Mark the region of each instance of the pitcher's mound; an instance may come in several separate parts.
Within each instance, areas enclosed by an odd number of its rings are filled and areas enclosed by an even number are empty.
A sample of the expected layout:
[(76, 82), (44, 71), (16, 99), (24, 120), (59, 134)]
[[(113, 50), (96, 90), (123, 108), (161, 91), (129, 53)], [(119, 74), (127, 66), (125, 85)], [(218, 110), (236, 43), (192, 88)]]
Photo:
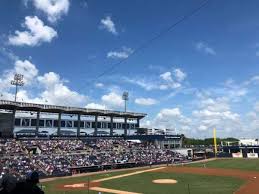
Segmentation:
[(175, 184), (178, 182), (176, 180), (172, 179), (159, 179), (151, 181), (154, 183), (161, 184)]

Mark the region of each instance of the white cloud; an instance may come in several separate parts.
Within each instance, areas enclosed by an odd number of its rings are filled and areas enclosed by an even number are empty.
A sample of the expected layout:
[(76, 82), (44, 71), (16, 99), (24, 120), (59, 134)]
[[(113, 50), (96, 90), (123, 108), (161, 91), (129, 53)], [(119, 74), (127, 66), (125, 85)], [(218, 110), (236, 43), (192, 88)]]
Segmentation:
[[(176, 128), (177, 132), (185, 134), (188, 136), (192, 136), (201, 137), (201, 135), (207, 135), (211, 136), (213, 127), (217, 127), (219, 137), (220, 136), (233, 136), (233, 133), (237, 131), (237, 130), (242, 131), (243, 129), (243, 123), (241, 122), (240, 115), (231, 111), (228, 107), (224, 109), (221, 100), (216, 100), (208, 99), (207, 102), (202, 101), (202, 106), (198, 109), (193, 111), (191, 117), (187, 117), (182, 113), (180, 108), (164, 108), (159, 111), (152, 121), (151, 118), (145, 122), (144, 126), (149, 128), (174, 129)], [(235, 133), (234, 137), (240, 134), (239, 133)]]
[(123, 46), (121, 51), (111, 51), (107, 53), (107, 58), (118, 59), (125, 59), (129, 57), (129, 55), (134, 51), (130, 48), (124, 47)]
[(149, 77), (145, 79), (143, 77), (139, 79), (135, 78), (131, 78), (123, 77), (123, 81), (140, 86), (141, 87), (148, 91), (153, 90), (165, 90), (172, 89), (179, 90), (182, 86), (183, 83), (187, 76), (188, 75), (181, 70), (182, 69), (176, 68), (178, 69), (174, 69), (172, 72), (168, 71), (163, 73), (159, 75), (159, 77)]
[(177, 81), (181, 82), (182, 81), (187, 77), (186, 73), (185, 73), (180, 69), (178, 68), (174, 70), (174, 73)]
[(160, 77), (164, 80), (170, 82), (174, 81), (173, 80), (172, 77), (171, 72), (166, 72), (160, 75)]
[(62, 15), (66, 15), (68, 13), (69, 7), (70, 5), (69, 0), (32, 0), (35, 7), (37, 9), (43, 12), (47, 15), (48, 20), (51, 22), (55, 22), (60, 19)]
[(124, 101), (122, 99), (121, 95), (117, 94), (117, 93), (113, 91), (105, 95), (103, 95), (101, 99), (104, 104), (109, 108), (113, 109), (115, 108), (119, 108), (123, 107), (124, 103)]
[[(87, 96), (80, 94), (77, 92), (72, 90), (67, 86), (65, 85), (65, 81), (61, 79), (57, 73), (52, 72), (46, 73), (43, 76), (39, 75), (38, 70), (35, 65), (28, 60), (17, 60), (14, 65), (14, 68), (9, 70), (4, 71), (0, 78), (0, 87), (2, 99), (6, 99), (9, 100), (13, 99), (13, 93), (10, 89), (14, 87), (10, 83), (15, 73), (19, 73), (24, 75), (24, 80), (25, 84), (19, 91), (17, 95), (18, 101), (22, 101), (38, 103), (46, 103), (58, 105), (83, 106), (87, 101)], [(35, 87), (37, 92), (35, 95)]]
[(196, 45), (196, 49), (199, 51), (204, 52), (206, 54), (212, 55), (216, 55), (216, 54), (215, 50), (207, 45), (206, 43), (202, 42), (198, 42)]
[(164, 119), (168, 120), (168, 118), (175, 117), (180, 118), (181, 116), (181, 112), (179, 108), (174, 108), (170, 109), (167, 108), (163, 109), (158, 113), (157, 118), (161, 119), (165, 120)]
[(180, 133), (187, 133), (189, 134), (193, 132), (191, 130), (190, 132), (192, 120), (184, 116), (181, 111), (180, 108), (176, 107), (178, 108), (165, 108), (160, 110), (153, 120), (146, 120), (146, 122), (142, 125), (145, 127), (151, 128), (170, 129), (177, 129), (177, 132)]
[(242, 83), (243, 86), (248, 87), (249, 85), (258, 84), (259, 84), (259, 75), (256, 75), (250, 78), (250, 79), (245, 81), (245, 82)]
[(136, 98), (135, 101), (136, 104), (147, 106), (153, 105), (158, 103), (158, 101), (154, 99), (150, 98)]
[[(257, 97), (257, 91), (253, 84), (257, 84), (258, 80), (258, 76), (254, 76), (240, 84), (236, 84), (234, 80), (229, 80), (219, 87), (203, 89), (196, 89), (195, 92), (194, 100), (189, 103), (185, 104), (184, 109), (188, 111), (188, 117), (182, 113), (180, 108), (162, 108), (153, 119), (148, 118), (144, 123), (145, 127), (158, 128), (177, 128), (177, 132), (184, 133), (189, 136), (202, 137), (211, 137), (213, 128), (217, 128), (217, 135), (220, 137), (246, 137), (250, 138), (254, 137), (258, 138), (259, 120), (259, 103), (253, 95), (254, 93)], [(172, 70), (171, 74), (167, 74), (163, 80), (176, 80)], [(244, 112), (251, 104), (252, 109), (248, 113)]]
[(44, 23), (36, 16), (25, 16), (25, 22), (21, 25), (28, 30), (24, 31), (15, 31), (15, 35), (10, 35), (9, 38), (9, 44), (17, 46), (37, 46), (44, 42), (51, 42), (53, 38), (57, 36), (57, 32), (52, 28), (48, 26), (44, 25)]
[(4, 71), (3, 75), (1, 76), (0, 77), (0, 88), (1, 92), (6, 92), (4, 91), (8, 90), (13, 87), (10, 83), (13, 79), (15, 74), (20, 74), (24, 75), (24, 82), (26, 86), (28, 86), (32, 85), (34, 80), (38, 74), (38, 70), (37, 70), (36, 66), (29, 61), (27, 60), (21, 61), (23, 60), (16, 60), (14, 64), (14, 67), (15, 68)]
[(172, 89), (176, 89), (181, 87), (182, 85), (181, 81), (182, 83), (188, 75), (181, 70), (182, 69), (177, 68), (172, 71), (174, 72), (169, 72), (169, 71), (162, 74), (160, 74), (160, 78), (164, 81), (166, 82), (161, 84), (160, 83), (159, 89), (163, 90)]
[(102, 83), (96, 83), (95, 86), (97, 88), (103, 88), (104, 86), (104, 84)]
[(24, 81), (26, 85), (27, 83), (27, 85), (32, 83), (37, 75), (38, 75), (38, 70), (35, 65), (30, 62), (31, 61), (26, 60), (22, 61), (23, 60), (17, 60), (15, 63), (15, 73), (21, 74), (24, 75)]
[(106, 29), (108, 31), (115, 35), (119, 34), (118, 33), (115, 27), (115, 25), (110, 16), (108, 16), (106, 17), (102, 19), (101, 18), (100, 24), (100, 28)]
[(164, 80), (168, 82), (173, 82), (174, 79), (179, 82), (182, 82), (187, 76), (188, 75), (181, 70), (182, 69), (177, 68), (173, 70), (173, 73), (169, 72), (166, 72), (160, 75), (160, 77)]
[(258, 107), (259, 105), (257, 101), (254, 106), (254, 110), (247, 113), (246, 116), (245, 121), (244, 132), (248, 134), (252, 137), (253, 132), (254, 133), (257, 135), (253, 136), (254, 137), (258, 137), (259, 121), (259, 109), (258, 111), (259, 107)]
[(195, 120), (195, 123), (197, 127), (197, 129), (204, 131), (212, 130), (213, 128), (217, 128), (221, 133), (230, 134), (234, 132), (235, 130), (240, 129), (238, 130), (243, 130), (241, 119), (239, 114), (232, 111), (231, 110), (229, 103), (227, 98), (214, 98), (216, 99), (208, 98), (203, 98), (205, 99), (200, 99), (200, 107), (199, 109), (192, 112), (193, 120)]
[(90, 103), (86, 105), (85, 108), (95, 109), (99, 109), (104, 110), (106, 109), (106, 106), (101, 104), (94, 103)]
[(87, 101), (87, 97), (78, 93), (79, 92), (73, 91), (67, 87), (61, 79), (59, 75), (53, 72), (50, 72), (43, 75), (44, 76), (39, 76), (38, 79), (39, 83), (43, 86), (44, 90), (41, 95), (42, 99), (47, 99), (49, 103), (53, 104), (79, 106), (83, 104)]

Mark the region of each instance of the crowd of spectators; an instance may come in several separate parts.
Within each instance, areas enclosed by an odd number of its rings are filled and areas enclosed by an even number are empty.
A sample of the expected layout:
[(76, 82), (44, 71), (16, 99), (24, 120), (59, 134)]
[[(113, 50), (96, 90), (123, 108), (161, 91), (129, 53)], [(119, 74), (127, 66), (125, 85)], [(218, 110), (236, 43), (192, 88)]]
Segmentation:
[(0, 154), (4, 154), (9, 155), (13, 154), (16, 155), (23, 153), (22, 147), (21, 147), (15, 139), (0, 139)]
[(185, 160), (185, 157), (171, 150), (161, 149), (151, 143), (140, 143), (132, 142), (121, 139), (98, 139), (90, 141), (84, 141), (76, 139), (54, 140), (20, 140), (8, 139), (6, 140), (0, 140), (0, 173), (3, 175), (8, 171), (18, 176), (23, 176), (35, 170), (41, 173), (40, 175), (52, 176), (65, 175), (71, 173), (71, 168), (88, 167), (110, 165), (114, 165), (130, 163), (143, 164), (149, 165), (152, 164), (171, 163), (178, 160)]
[(73, 152), (78, 150), (82, 150), (86, 149), (86, 147), (84, 143), (80, 140), (22, 140), (24, 141), (20, 141), (22, 146), (28, 149), (35, 147), (38, 147), (41, 151), (41, 153), (45, 153), (46, 154), (50, 153)]

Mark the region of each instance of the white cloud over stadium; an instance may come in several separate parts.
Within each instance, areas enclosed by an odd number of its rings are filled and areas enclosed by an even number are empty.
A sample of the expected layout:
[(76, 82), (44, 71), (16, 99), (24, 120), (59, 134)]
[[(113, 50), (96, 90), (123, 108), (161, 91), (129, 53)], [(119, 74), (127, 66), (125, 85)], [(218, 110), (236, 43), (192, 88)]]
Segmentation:
[(38, 46), (45, 42), (51, 42), (53, 38), (57, 37), (57, 32), (52, 28), (44, 24), (42, 20), (41, 20), (36, 16), (25, 16), (25, 22), (21, 25), (27, 30), (23, 31), (20, 31), (16, 30), (14, 34), (15, 35), (10, 35), (8, 40), (10, 45), (19, 46)]

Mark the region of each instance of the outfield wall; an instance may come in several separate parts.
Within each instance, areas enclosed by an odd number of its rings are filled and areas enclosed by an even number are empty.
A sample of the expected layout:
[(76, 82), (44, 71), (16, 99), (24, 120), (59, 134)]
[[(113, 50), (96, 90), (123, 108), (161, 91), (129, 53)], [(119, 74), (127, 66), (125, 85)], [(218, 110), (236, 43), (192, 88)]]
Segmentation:
[(223, 153), (225, 153), (221, 155), (229, 155), (229, 157), (238, 158), (258, 158), (259, 152), (259, 146), (223, 146), (222, 149)]

